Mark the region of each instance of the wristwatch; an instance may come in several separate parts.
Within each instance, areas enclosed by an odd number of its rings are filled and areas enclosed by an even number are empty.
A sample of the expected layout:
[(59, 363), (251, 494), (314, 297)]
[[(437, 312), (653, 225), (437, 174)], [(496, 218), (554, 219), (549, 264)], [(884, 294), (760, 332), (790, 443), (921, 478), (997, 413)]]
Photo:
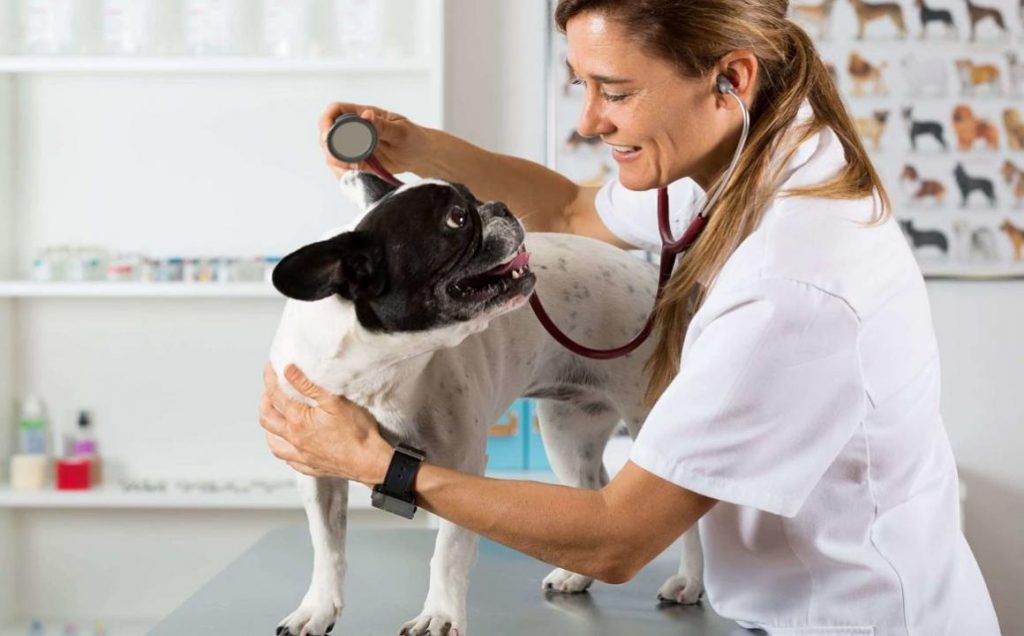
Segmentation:
[(398, 444), (395, 449), (383, 483), (375, 485), (372, 490), (371, 502), (374, 507), (399, 515), (408, 519), (412, 519), (417, 508), (413, 490), (416, 475), (422, 462), (425, 458), (425, 452), (404, 444)]

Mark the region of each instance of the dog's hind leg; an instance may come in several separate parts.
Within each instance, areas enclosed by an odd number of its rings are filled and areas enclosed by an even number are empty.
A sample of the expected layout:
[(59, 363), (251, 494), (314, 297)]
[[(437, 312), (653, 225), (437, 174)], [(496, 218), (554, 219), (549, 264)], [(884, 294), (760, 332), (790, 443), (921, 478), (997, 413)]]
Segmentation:
[[(540, 431), (549, 461), (556, 476), (566, 486), (596, 490), (608, 483), (609, 477), (603, 463), (603, 451), (620, 418), (618, 412), (599, 394), (581, 394), (568, 401), (558, 401), (551, 399), (537, 399), (537, 409)], [(542, 582), (542, 589), (549, 592), (578, 593), (586, 591), (593, 582), (593, 578), (559, 568), (551, 572)]]
[(313, 573), (310, 586), (299, 607), (281, 622), (277, 634), (293, 636), (322, 636), (330, 631), (343, 608), (343, 583), (346, 570), (345, 543), (347, 524), (348, 480), (332, 478), (317, 478), (299, 474), (297, 480), (307, 516), (314, 555)]

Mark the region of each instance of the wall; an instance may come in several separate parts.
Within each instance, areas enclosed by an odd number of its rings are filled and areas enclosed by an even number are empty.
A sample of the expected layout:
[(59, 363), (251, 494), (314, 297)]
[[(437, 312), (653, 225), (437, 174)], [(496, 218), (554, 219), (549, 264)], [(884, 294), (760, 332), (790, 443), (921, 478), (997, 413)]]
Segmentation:
[[(1024, 387), (1024, 338), (1020, 336), (1024, 318), (1024, 282), (1001, 283), (930, 281), (929, 286), (944, 372), (942, 405), (949, 434), (969, 493), (966, 509), (966, 532), (990, 587), (1005, 634), (1024, 634), (1024, 515), (1024, 421), (1018, 392)], [(545, 156), (544, 36), (547, 22), (545, 0), (496, 1), (447, 0), (447, 129), (484, 147), (542, 162)]]

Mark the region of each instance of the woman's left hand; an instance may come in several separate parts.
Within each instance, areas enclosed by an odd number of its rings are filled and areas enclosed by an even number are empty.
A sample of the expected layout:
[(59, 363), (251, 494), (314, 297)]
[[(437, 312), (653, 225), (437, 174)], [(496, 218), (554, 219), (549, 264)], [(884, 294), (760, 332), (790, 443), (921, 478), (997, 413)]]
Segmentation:
[(393, 450), (380, 434), (378, 423), (368, 411), (343, 397), (332, 395), (312, 382), (295, 365), (289, 365), (285, 374), (286, 379), (300, 394), (315, 401), (316, 407), (289, 398), (277, 383), (276, 373), (268, 362), (263, 371), (265, 387), (260, 403), (260, 424), (266, 431), (268, 444), (273, 454), (301, 473), (312, 476), (345, 478), (371, 485), (383, 482)]

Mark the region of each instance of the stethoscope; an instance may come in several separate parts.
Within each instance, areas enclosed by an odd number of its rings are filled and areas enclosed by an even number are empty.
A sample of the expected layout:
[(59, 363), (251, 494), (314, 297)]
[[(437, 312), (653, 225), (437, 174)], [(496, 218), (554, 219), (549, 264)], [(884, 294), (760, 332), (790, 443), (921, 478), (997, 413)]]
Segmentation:
[[(749, 130), (749, 111), (736, 93), (730, 80), (724, 75), (719, 75), (716, 81), (716, 90), (723, 95), (731, 95), (739, 104), (743, 118), (742, 132), (730, 163), (711, 197), (706, 200), (679, 240), (672, 237), (669, 216), (668, 187), (660, 187), (657, 194), (659, 231), (662, 243), (659, 278), (655, 301), (655, 308), (670, 278), (678, 256), (685, 253), (697, 240), (706, 225), (710, 211), (731, 178), (746, 143)], [(387, 170), (373, 155), (378, 139), (377, 132), (373, 124), (354, 113), (345, 113), (336, 118), (326, 137), (326, 146), (331, 155), (344, 163), (364, 163), (379, 177), (393, 185), (399, 186), (403, 183)], [(556, 326), (544, 308), (535, 289), (529, 301), (537, 318), (552, 337), (569, 350), (582, 356), (595, 359), (610, 359), (628, 354), (644, 342), (653, 329), (655, 310), (651, 311), (644, 326), (628, 343), (613, 349), (594, 349), (573, 341)]]

